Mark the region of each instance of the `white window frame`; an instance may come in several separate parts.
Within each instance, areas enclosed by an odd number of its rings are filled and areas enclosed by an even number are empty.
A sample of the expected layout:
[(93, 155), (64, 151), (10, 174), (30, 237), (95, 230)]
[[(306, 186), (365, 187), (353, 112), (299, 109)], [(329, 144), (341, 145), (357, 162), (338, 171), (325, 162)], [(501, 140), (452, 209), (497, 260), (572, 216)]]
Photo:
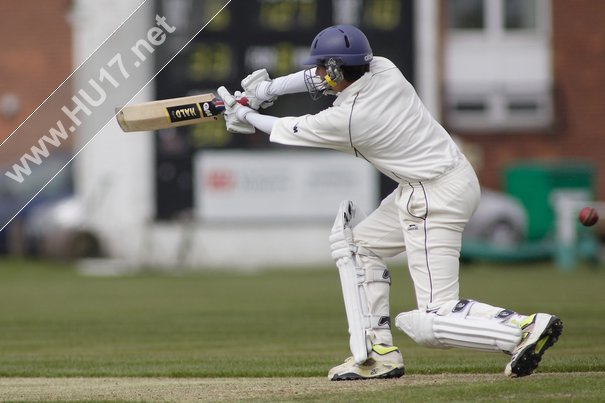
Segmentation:
[[(445, 43), (444, 90), (444, 117), (448, 125), (454, 129), (479, 132), (538, 130), (548, 128), (553, 121), (551, 42), (551, 0), (536, 0), (536, 27), (531, 29), (521, 29), (507, 30), (504, 25), (504, 0), (484, 0), (484, 29), (446, 29)], [(470, 104), (483, 102), (486, 108), (482, 110), (459, 108), (465, 102)], [(515, 104), (535, 107), (521, 108), (511, 108)]]

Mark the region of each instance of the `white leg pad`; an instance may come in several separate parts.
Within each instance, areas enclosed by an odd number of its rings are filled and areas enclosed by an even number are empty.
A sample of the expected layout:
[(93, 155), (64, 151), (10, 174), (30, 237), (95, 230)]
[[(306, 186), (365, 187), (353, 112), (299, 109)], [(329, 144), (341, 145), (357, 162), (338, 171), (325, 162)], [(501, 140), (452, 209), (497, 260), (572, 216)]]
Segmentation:
[(428, 314), (425, 312), (417, 310), (400, 313), (396, 318), (396, 326), (405, 333), (413, 340), (417, 343), (432, 348), (449, 348), (438, 341), (433, 332), (433, 322), (435, 315), (433, 314)]
[(376, 331), (387, 330), (390, 337), (390, 322), (388, 310), (388, 300), (390, 285), (390, 276), (386, 267), (380, 258), (367, 256), (370, 252), (357, 247), (354, 243), (351, 234), (352, 220), (360, 217), (353, 202), (346, 201), (341, 204), (331, 234), (332, 254), (339, 272), (350, 337), (350, 348), (356, 363), (360, 364), (366, 361), (371, 350)]
[[(380, 329), (390, 329), (390, 322), (388, 308), (375, 307), (373, 302), (378, 301), (385, 293), (388, 300), (390, 277), (386, 267), (363, 268), (357, 266), (353, 259), (341, 258), (336, 263), (339, 271), (346, 314), (349, 327), (350, 341), (350, 348), (356, 363), (362, 363), (368, 359), (367, 353), (372, 349), (373, 331)], [(382, 288), (382, 292), (376, 292), (377, 287)]]
[(449, 347), (459, 347), (479, 350), (482, 351), (505, 352), (511, 352), (519, 342), (522, 336), (521, 329), (508, 326), (489, 320), (481, 320), (468, 318), (462, 319), (455, 317), (434, 315), (433, 331), (436, 339), (442, 344)]
[(434, 312), (428, 313), (416, 310), (399, 314), (396, 319), (396, 326), (407, 334), (411, 338), (418, 343), (432, 348), (444, 348), (459, 347), (491, 352), (511, 352), (521, 339), (522, 333), (520, 328), (506, 325), (494, 320), (470, 318), (459, 315), (451, 315), (441, 316)]
[(368, 356), (368, 350), (366, 340), (366, 324), (364, 319), (363, 308), (365, 301), (362, 301), (358, 288), (355, 264), (351, 258), (341, 258), (336, 262), (339, 272), (345, 308), (348, 324), (348, 329), (350, 336), (350, 348), (355, 361), (360, 364), (366, 361)]

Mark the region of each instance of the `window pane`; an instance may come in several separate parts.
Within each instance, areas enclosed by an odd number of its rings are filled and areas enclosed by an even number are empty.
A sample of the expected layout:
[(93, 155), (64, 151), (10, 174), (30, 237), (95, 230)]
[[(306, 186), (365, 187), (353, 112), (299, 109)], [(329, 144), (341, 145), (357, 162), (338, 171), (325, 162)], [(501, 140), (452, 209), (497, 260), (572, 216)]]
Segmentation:
[(537, 101), (533, 101), (527, 100), (529, 101), (510, 101), (508, 104), (508, 110), (511, 112), (534, 112), (538, 111), (539, 107)]
[(482, 113), (487, 110), (487, 103), (482, 100), (476, 100), (472, 101), (458, 101), (454, 106), (455, 110), (461, 112), (477, 112)]
[(484, 29), (484, 0), (448, 0), (447, 4), (448, 20), (450, 29)]
[(504, 0), (505, 16), (505, 29), (534, 29), (536, 26), (536, 0)]

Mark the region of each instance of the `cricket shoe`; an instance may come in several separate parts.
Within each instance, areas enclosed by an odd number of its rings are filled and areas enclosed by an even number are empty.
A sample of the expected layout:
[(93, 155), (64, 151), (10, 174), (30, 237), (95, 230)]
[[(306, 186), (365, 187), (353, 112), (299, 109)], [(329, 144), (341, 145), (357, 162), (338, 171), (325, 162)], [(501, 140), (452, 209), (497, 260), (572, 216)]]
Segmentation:
[(512, 352), (512, 358), (505, 368), (505, 375), (512, 377), (521, 377), (531, 375), (538, 366), (544, 352), (556, 342), (562, 333), (563, 327), (563, 323), (558, 317), (543, 313), (537, 313), (529, 316), (519, 324), (522, 331), (522, 339)]
[(357, 364), (352, 357), (347, 358), (344, 363), (331, 369), (328, 375), (328, 379), (333, 381), (350, 380), (381, 379), (398, 378), (404, 375), (404, 365), (402, 356), (400, 350), (396, 347), (383, 344), (372, 345), (372, 349), (367, 360), (361, 364)]

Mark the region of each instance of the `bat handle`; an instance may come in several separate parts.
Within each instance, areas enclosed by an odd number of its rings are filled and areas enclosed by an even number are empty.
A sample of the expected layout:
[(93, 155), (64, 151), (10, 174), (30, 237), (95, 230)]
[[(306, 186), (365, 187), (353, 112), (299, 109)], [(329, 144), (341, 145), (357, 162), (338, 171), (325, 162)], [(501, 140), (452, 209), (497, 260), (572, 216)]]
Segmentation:
[[(215, 98), (213, 102), (217, 110), (221, 112), (224, 111), (225, 107), (224, 102), (223, 100), (219, 98)], [(248, 98), (246, 97), (242, 97), (236, 101), (238, 102), (238, 103), (244, 106), (248, 106), (249, 105)]]

